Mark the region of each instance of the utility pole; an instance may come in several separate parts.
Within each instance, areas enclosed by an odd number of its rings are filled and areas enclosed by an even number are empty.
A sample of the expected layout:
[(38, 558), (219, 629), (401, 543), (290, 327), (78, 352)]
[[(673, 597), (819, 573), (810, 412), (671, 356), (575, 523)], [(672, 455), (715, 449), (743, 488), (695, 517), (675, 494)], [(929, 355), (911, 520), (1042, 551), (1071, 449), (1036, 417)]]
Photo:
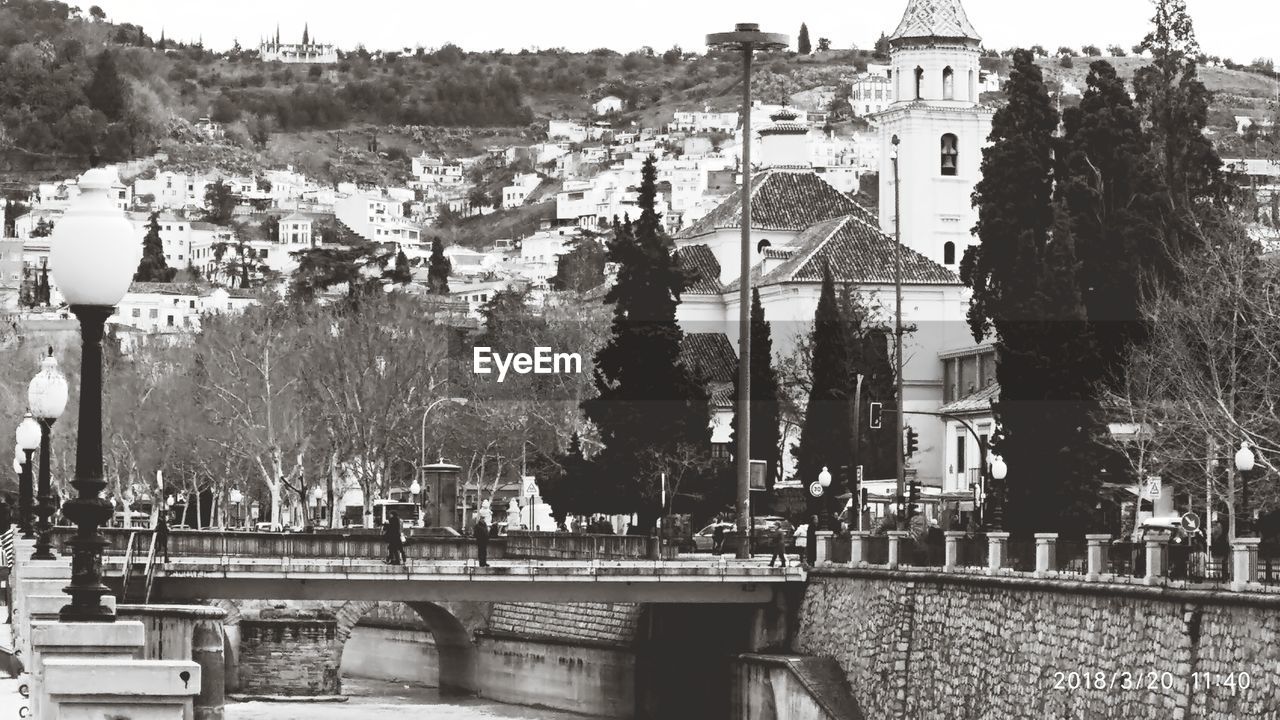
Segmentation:
[(902, 444), (905, 430), (903, 385), (903, 340), (902, 317), (902, 257), (899, 164), (899, 138), (895, 133), (892, 137), (892, 158), (894, 178), (894, 209), (895, 253), (894, 271), (895, 291), (895, 352), (896, 374), (895, 378), (897, 409), (896, 416), (898, 448), (895, 453), (896, 465), (897, 497), (898, 513), (900, 517), (904, 516), (905, 480), (905, 458)]
[(750, 366), (751, 245), (750, 241), (751, 223), (751, 167), (750, 162), (751, 138), (751, 68), (755, 50), (774, 50), (787, 47), (790, 41), (785, 35), (761, 32), (756, 23), (738, 23), (733, 32), (709, 34), (706, 43), (714, 47), (741, 51), (743, 72), (743, 106), (742, 157), (740, 294), (739, 381), (737, 411), (737, 448), (736, 452), (737, 478), (737, 529), (740, 540), (736, 555), (741, 560), (751, 556), (750, 541), (751, 522), (750, 517), (750, 399), (751, 395)]

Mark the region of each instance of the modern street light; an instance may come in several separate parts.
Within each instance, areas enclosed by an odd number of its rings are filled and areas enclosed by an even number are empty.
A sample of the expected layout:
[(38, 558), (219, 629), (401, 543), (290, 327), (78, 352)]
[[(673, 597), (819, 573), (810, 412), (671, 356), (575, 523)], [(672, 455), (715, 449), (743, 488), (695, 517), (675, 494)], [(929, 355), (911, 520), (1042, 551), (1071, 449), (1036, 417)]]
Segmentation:
[(238, 488), (232, 488), (228, 495), (229, 502), (235, 507), (236, 511), (234, 517), (235, 522), (238, 527), (241, 523), (241, 504), (243, 501), (243, 495)]
[(1242, 484), (1242, 503), (1243, 527), (1239, 528), (1238, 534), (1248, 537), (1252, 530), (1252, 520), (1249, 508), (1249, 478), (1248, 473), (1253, 470), (1255, 463), (1255, 455), (1250, 449), (1247, 442), (1242, 442), (1234, 458), (1235, 466), (1240, 476)]
[(107, 542), (98, 530), (112, 515), (112, 507), (99, 495), (105, 487), (102, 438), (103, 370), (102, 344), (106, 322), (129, 286), (140, 259), (141, 247), (133, 224), (108, 196), (112, 185), (120, 180), (116, 171), (105, 168), (93, 168), (79, 178), (80, 193), (57, 224), (50, 239), (50, 263), (58, 286), (80, 324), (82, 340), (82, 352), (74, 486), (79, 496), (64, 503), (63, 514), (78, 526), (72, 542), (72, 582), (64, 591), (71, 595), (71, 602), (59, 611), (63, 622), (114, 622), (116, 613), (100, 601), (111, 590), (102, 583), (101, 556)]
[(39, 518), (33, 560), (56, 560), (51, 548), (51, 518), (55, 510), (51, 493), (51, 454), (50, 447), (52, 427), (64, 412), (68, 399), (68, 383), (59, 368), (50, 346), (48, 356), (41, 361), (41, 370), (30, 382), (28, 388), (28, 401), (31, 411), (39, 421), (41, 431), (40, 446), (40, 465), (36, 512)]
[(818, 476), (818, 483), (824, 490), (830, 487), (832, 480), (832, 475), (827, 467), (823, 466), (821, 471)]
[(18, 426), (15, 433), (17, 446), (22, 455), (22, 461), (20, 479), (20, 504), (22, 539), (34, 539), (33, 506), (33, 482), (31, 470), (33, 452), (40, 446), (41, 432), (39, 425), (29, 411)]
[(751, 70), (755, 50), (773, 50), (787, 48), (790, 39), (784, 34), (761, 32), (756, 23), (737, 23), (733, 32), (708, 34), (706, 38), (707, 45), (716, 48), (741, 51), (743, 60), (743, 102), (741, 216), (741, 250), (739, 284), (739, 375), (736, 423), (737, 441), (737, 496), (738, 536), (744, 540), (738, 544), (736, 556), (741, 559), (750, 558), (750, 446), (750, 400), (751, 394), (750, 371), (751, 239)]

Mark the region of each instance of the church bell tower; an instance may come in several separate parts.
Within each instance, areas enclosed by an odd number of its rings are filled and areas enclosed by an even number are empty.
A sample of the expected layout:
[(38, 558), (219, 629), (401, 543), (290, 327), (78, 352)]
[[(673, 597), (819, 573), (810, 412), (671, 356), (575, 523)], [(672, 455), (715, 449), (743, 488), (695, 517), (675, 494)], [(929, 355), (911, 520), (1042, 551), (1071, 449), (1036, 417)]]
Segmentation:
[[(960, 0), (909, 0), (904, 16), (890, 38), (892, 104), (876, 116), (880, 126), (879, 207), (882, 230), (891, 236), (900, 221), (902, 244), (957, 272), (966, 247), (978, 241), (971, 231), (978, 217), (970, 197), (980, 177), (981, 152), (989, 137), (994, 111), (978, 104), (980, 77), (980, 38), (969, 21)], [(902, 218), (895, 217), (892, 137), (898, 136), (898, 171)]]

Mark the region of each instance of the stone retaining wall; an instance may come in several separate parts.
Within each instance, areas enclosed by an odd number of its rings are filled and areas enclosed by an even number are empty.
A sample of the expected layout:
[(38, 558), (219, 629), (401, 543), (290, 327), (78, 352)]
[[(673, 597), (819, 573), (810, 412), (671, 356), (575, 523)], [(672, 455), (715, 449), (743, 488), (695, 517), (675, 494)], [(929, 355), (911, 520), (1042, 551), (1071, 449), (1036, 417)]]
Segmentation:
[(320, 617), (315, 613), (287, 613), (280, 611), (264, 610), (257, 619), (244, 618), (239, 622), (240, 642), (238, 676), (238, 691), (243, 694), (292, 695), (335, 695), (341, 692), (339, 669), (342, 646), (336, 639), (337, 619)]
[(867, 568), (820, 569), (811, 572), (800, 615), (795, 651), (833, 657), (846, 673), (858, 702), (869, 720), (980, 718), (1064, 718), (1097, 717), (1161, 720), (1178, 717), (1230, 720), (1273, 718), (1280, 701), (1274, 670), (1280, 660), (1280, 597), (1095, 582)]

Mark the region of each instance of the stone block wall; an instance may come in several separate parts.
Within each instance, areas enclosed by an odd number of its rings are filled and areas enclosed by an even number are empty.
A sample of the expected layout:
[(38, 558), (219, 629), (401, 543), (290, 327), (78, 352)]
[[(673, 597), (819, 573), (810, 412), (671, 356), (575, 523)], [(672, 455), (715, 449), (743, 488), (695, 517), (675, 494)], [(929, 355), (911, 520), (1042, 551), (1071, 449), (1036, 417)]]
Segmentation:
[(264, 611), (257, 619), (242, 619), (239, 624), (240, 638), (238, 692), (248, 695), (335, 695), (341, 692), (339, 668), (342, 646), (336, 639), (337, 622), (334, 618), (285, 616), (279, 612)]
[(629, 646), (634, 642), (641, 609), (639, 604), (582, 603), (568, 604), (527, 603), (494, 603), (489, 620), (490, 632), (605, 643), (620, 646)]
[(868, 720), (896, 719), (1113, 717), (1140, 720), (1179, 717), (1236, 720), (1273, 717), (1280, 704), (1280, 685), (1274, 682), (1274, 669), (1280, 660), (1280, 594), (1259, 595), (1080, 581), (854, 568), (811, 571), (801, 611), (795, 651), (833, 657), (843, 669)]

